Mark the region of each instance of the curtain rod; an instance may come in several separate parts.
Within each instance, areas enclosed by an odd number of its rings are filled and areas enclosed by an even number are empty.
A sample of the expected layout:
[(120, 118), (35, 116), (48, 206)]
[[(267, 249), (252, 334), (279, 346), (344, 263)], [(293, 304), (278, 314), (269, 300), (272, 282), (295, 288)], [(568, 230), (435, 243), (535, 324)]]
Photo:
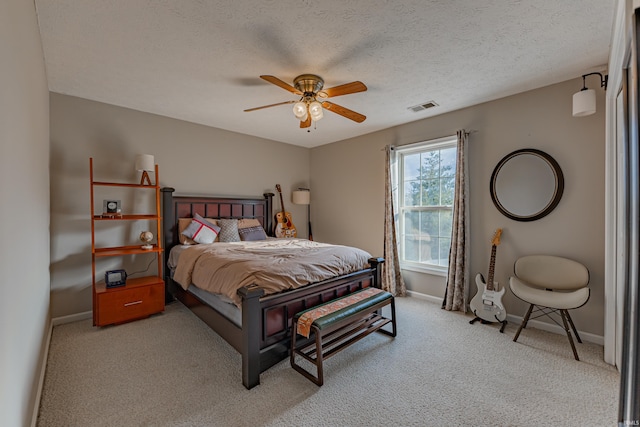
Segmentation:
[[(402, 147), (403, 148), (408, 148), (412, 146), (412, 145), (421, 144), (427, 141), (417, 141), (419, 142), (415, 142), (402, 145), (398, 146), (394, 146), (393, 144), (389, 144), (389, 145), (392, 150), (398, 148)], [(453, 134), (435, 138), (431, 138), (428, 140), (435, 140), (447, 138), (456, 136), (457, 132)], [(464, 132), (466, 136), (469, 136), (470, 134), (478, 132), (477, 130), (470, 130)], [(386, 146), (382, 148), (381, 147), (381, 152), (385, 150)]]

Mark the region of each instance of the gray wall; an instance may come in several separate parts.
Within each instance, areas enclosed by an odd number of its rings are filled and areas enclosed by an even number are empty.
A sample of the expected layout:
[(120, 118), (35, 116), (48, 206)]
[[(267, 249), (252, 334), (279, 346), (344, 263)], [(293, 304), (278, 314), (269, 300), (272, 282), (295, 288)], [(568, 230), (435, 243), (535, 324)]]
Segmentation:
[(2, 425), (11, 426), (29, 425), (36, 401), (37, 385), (40, 378), (39, 368), (44, 358), (45, 341), (49, 328), (49, 128), (48, 91), (40, 37), (33, 1), (3, 0), (0, 6), (0, 234), (0, 268), (2, 272), (0, 308), (0, 415)]
[[(276, 192), (275, 185), (281, 184), (286, 209), (291, 212), (300, 236), (307, 237), (306, 207), (291, 204), (291, 190), (309, 185), (310, 149), (253, 137), (51, 92), (50, 99), (51, 121), (51, 308), (53, 318), (92, 310), (91, 282), (89, 158), (93, 156), (95, 180), (137, 183), (140, 179), (134, 170), (135, 154), (153, 154), (158, 165), (161, 185), (174, 187), (177, 194), (212, 194), (234, 196), (260, 196), (265, 192)], [(96, 193), (96, 209), (100, 209), (103, 198), (122, 199), (124, 211), (133, 200), (129, 193)], [(150, 258), (147, 254), (123, 260), (127, 271), (145, 269)], [(137, 225), (112, 230), (131, 244), (135, 244), (140, 231)], [(119, 267), (121, 259), (101, 260), (100, 271)], [(280, 203), (277, 197), (273, 201), (276, 209)]]
[[(459, 127), (472, 131), (470, 138), (471, 272), (487, 274), (491, 237), (496, 228), (504, 228), (496, 263), (496, 278), (502, 286), (506, 285), (516, 257), (533, 253), (547, 253), (569, 257), (584, 263), (590, 269), (592, 296), (588, 304), (574, 313), (579, 329), (599, 336), (603, 335), (604, 219), (604, 93), (598, 89), (598, 114), (575, 119), (571, 115), (571, 95), (581, 87), (581, 79), (570, 81), (310, 150), (63, 95), (51, 94), (52, 288), (52, 314), (56, 316), (91, 310), (90, 282), (88, 158), (93, 157), (101, 179), (136, 179), (132, 164), (136, 153), (153, 153), (160, 168), (161, 184), (175, 187), (180, 192), (205, 194), (256, 195), (272, 190), (276, 182), (282, 185), (286, 203), (302, 235), (306, 235), (306, 208), (290, 204), (291, 189), (309, 184), (312, 189), (312, 219), (315, 240), (359, 246), (375, 255), (382, 255), (384, 155), (382, 148), (387, 144), (400, 145), (453, 134)], [(505, 155), (514, 150), (529, 147), (546, 151), (558, 161), (565, 175), (565, 194), (556, 210), (541, 220), (525, 223), (510, 220), (495, 210), (489, 195), (488, 184), (494, 165)], [(406, 271), (405, 276), (410, 290), (438, 297), (444, 294), (444, 277)], [(527, 307), (508, 292), (504, 299), (509, 314), (521, 316)], [(242, 166), (247, 172), (239, 178), (230, 178)], [(135, 239), (137, 230), (129, 230), (129, 239)]]
[[(52, 312), (55, 317), (91, 310), (89, 231), (88, 157), (93, 157), (100, 180), (137, 180), (132, 164), (136, 153), (153, 153), (160, 168), (161, 184), (175, 187), (179, 192), (195, 194), (259, 195), (266, 191), (274, 191), (275, 182), (282, 184), (285, 203), (302, 235), (306, 235), (306, 208), (290, 203), (291, 189), (309, 185), (312, 189), (312, 221), (315, 240), (358, 246), (377, 256), (382, 255), (383, 239), (384, 145), (400, 145), (453, 134), (460, 128), (470, 130), (471, 282), (477, 272), (487, 275), (491, 238), (496, 228), (503, 228), (502, 244), (497, 248), (496, 277), (502, 287), (506, 285), (515, 259), (525, 254), (546, 253), (569, 257), (584, 263), (590, 269), (592, 295), (588, 305), (576, 311), (574, 317), (579, 329), (599, 336), (603, 335), (604, 285), (604, 93), (598, 89), (598, 114), (582, 118), (571, 117), (571, 97), (581, 86), (581, 79), (570, 81), (310, 150), (59, 94), (51, 94), (52, 284)], [(495, 210), (489, 195), (489, 179), (495, 164), (506, 154), (519, 148), (536, 148), (547, 152), (558, 161), (565, 175), (565, 194), (556, 210), (541, 220), (526, 223), (510, 220)], [(405, 271), (405, 278), (410, 290), (441, 298), (444, 293), (445, 277)], [(504, 299), (509, 314), (523, 316), (526, 306), (508, 292)], [(229, 179), (242, 166), (248, 172), (235, 180)], [(129, 230), (129, 239), (135, 239), (138, 230)], [(471, 284), (471, 297), (476, 287)]]
[[(540, 253), (569, 257), (581, 262), (589, 268), (591, 276), (591, 297), (587, 305), (575, 311), (574, 320), (578, 329), (600, 336), (604, 333), (604, 164), (605, 148), (604, 91), (597, 89), (598, 110), (595, 115), (579, 118), (571, 117), (572, 95), (583, 86), (580, 78), (356, 138), (312, 149), (311, 162), (312, 214), (314, 239), (359, 246), (377, 256), (383, 254), (384, 146), (388, 144), (401, 145), (454, 134), (459, 128), (472, 131), (469, 142), (471, 257), (471, 297), (477, 292), (472, 278), (479, 272), (487, 276), (491, 245), (490, 241), (496, 228), (503, 228), (502, 242), (497, 251), (495, 279), (503, 286), (507, 285), (515, 260), (522, 255)], [(565, 192), (557, 208), (545, 218), (531, 222), (517, 222), (502, 216), (493, 205), (489, 192), (489, 181), (494, 167), (501, 158), (510, 152), (522, 148), (537, 148), (553, 156), (562, 168), (565, 179)], [(445, 277), (405, 271), (404, 275), (410, 290), (438, 297), (444, 296)], [(527, 306), (508, 291), (503, 300), (509, 314), (523, 316)]]

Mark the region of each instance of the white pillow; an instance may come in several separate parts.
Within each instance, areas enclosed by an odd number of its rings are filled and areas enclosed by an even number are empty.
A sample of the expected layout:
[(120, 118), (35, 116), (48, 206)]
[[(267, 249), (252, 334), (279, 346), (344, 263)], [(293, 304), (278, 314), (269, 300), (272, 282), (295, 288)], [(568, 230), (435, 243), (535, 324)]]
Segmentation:
[(214, 242), (220, 231), (220, 227), (207, 221), (203, 217), (196, 213), (190, 224), (182, 233), (184, 235), (192, 239), (196, 242), (205, 244)]

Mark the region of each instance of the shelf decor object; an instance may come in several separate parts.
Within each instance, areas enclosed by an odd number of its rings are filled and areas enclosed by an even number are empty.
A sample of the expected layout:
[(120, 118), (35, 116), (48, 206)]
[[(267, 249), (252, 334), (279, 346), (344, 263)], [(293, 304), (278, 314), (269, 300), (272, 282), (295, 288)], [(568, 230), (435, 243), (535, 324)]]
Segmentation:
[(102, 218), (116, 218), (122, 216), (121, 205), (121, 200), (103, 200), (103, 211)]
[[(98, 181), (94, 180), (93, 158), (89, 158), (90, 172), (91, 234), (92, 268), (93, 326), (103, 326), (122, 323), (146, 317), (164, 311), (165, 289), (163, 274), (160, 204), (160, 194), (158, 166), (153, 164), (156, 184), (152, 185), (145, 168), (141, 184)], [(139, 237), (143, 244), (123, 246), (104, 246), (96, 245), (96, 223), (101, 223), (103, 228), (113, 221), (122, 221), (131, 222), (140, 220), (155, 223), (154, 231), (143, 231)], [(155, 254), (157, 263), (157, 272), (143, 277), (127, 277), (125, 269), (107, 271), (104, 281), (96, 281), (96, 258), (115, 257), (149, 253)], [(122, 212), (119, 200), (103, 200), (103, 213), (95, 213), (95, 194), (102, 188), (114, 188), (154, 192), (154, 207), (147, 212), (137, 213)], [(152, 244), (154, 233), (157, 238), (157, 244)], [(149, 165), (141, 165), (148, 169)], [(117, 212), (111, 212), (114, 208)]]
[[(135, 163), (135, 170), (141, 172), (142, 172), (141, 178), (140, 185), (147, 185), (152, 186), (148, 172), (149, 173), (155, 171), (154, 156), (152, 155), (144, 154), (140, 154), (136, 156)], [(156, 173), (156, 183), (158, 182), (158, 178)]]
[(142, 243), (143, 241), (142, 249), (146, 250), (150, 250), (153, 249), (153, 245), (149, 244), (153, 241), (153, 233), (149, 231), (144, 231), (140, 234), (139, 238)]

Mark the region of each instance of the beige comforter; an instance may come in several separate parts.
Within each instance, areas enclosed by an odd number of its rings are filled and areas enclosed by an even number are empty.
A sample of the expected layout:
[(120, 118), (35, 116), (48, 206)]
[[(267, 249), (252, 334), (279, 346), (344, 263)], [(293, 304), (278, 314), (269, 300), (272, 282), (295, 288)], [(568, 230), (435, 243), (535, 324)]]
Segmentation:
[(202, 289), (227, 296), (239, 306), (241, 302), (236, 290), (246, 285), (255, 284), (264, 289), (266, 295), (302, 286), (366, 268), (371, 255), (365, 251), (356, 248), (338, 245), (332, 245), (300, 239), (270, 239), (261, 241), (205, 244), (195, 245), (180, 253), (173, 279), (185, 289), (192, 283)]

